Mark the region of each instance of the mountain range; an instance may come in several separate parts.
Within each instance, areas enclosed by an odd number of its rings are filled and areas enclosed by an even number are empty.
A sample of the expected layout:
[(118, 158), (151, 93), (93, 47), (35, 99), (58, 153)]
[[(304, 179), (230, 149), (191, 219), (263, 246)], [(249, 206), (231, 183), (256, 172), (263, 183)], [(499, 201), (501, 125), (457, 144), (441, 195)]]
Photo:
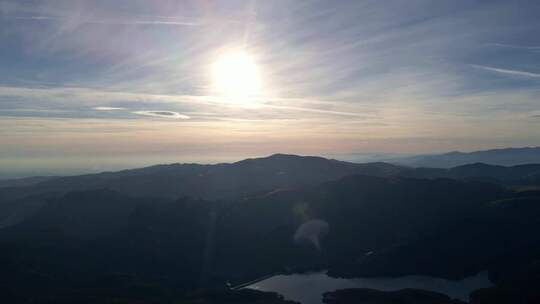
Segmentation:
[(521, 148), (507, 148), (486, 150), (470, 152), (461, 152), (457, 151), (440, 154), (436, 154), (420, 155), (404, 157), (379, 157), (378, 160), (403, 165), (415, 167), (449, 168), (474, 163), (482, 163), (494, 165), (511, 166), (535, 163), (540, 163), (540, 147), (525, 147)]
[[(54, 303), (110, 303), (106, 301), (152, 303), (175, 302), (196, 303), (227, 302), (222, 299), (263, 299), (261, 303), (281, 303), (285, 301), (274, 295), (228, 291), (226, 285), (234, 286), (269, 274), (302, 272), (326, 269), (329, 275), (337, 277), (396, 276), (418, 274), (457, 279), (487, 270), (495, 286), (470, 295), (472, 303), (497, 303), (498, 298), (528, 301), (538, 296), (539, 286), (537, 261), (540, 256), (540, 216), (539, 165), (500, 166), (472, 164), (450, 168), (414, 168), (383, 163), (358, 164), (315, 157), (278, 154), (267, 157), (217, 165), (176, 164), (77, 176), (40, 178), (29, 181), (7, 184), (0, 188), (0, 258), (3, 274), (0, 285), (11, 302)], [(400, 293), (390, 295), (369, 293), (377, 297), (401, 297)], [(194, 295), (193, 290), (211, 290)], [(346, 295), (366, 295), (364, 291)]]

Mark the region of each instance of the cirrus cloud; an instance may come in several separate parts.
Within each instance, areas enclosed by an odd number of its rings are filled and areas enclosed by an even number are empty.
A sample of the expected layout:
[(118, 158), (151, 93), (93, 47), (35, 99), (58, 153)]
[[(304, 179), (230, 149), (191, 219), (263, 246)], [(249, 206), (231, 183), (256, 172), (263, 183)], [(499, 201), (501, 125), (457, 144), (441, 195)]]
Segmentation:
[(131, 113), (144, 116), (156, 117), (160, 118), (181, 119), (189, 119), (192, 117), (172, 111), (136, 111)]
[(126, 108), (119, 107), (115, 107), (101, 106), (97, 106), (99, 107), (95, 107), (92, 109), (99, 111), (110, 111), (123, 110)]

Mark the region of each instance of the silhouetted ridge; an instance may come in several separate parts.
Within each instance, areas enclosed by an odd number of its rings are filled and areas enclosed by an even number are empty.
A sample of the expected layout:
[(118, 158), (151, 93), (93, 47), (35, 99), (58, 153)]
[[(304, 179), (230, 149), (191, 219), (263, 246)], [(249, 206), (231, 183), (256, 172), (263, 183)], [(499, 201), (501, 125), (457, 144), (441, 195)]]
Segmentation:
[[(94, 295), (101, 290), (124, 291), (129, 295), (145, 286), (159, 286), (158, 294), (180, 294), (198, 288), (224, 288), (228, 282), (233, 286), (273, 273), (287, 273), (327, 269), (330, 275), (339, 277), (392, 276), (419, 274), (458, 279), (486, 270), (497, 269), (502, 282), (514, 262), (534, 260), (538, 255), (509, 256), (540, 244), (540, 237), (531, 232), (540, 230), (540, 194), (534, 191), (514, 192), (493, 183), (447, 178), (422, 178), (380, 174), (397, 167), (384, 164), (354, 164), (315, 158), (279, 156), (231, 164), (200, 166), (166, 165), (163, 170), (152, 168), (152, 173), (140, 175), (107, 173), (104, 179), (98, 175), (81, 177), (83, 181), (93, 181), (93, 186), (108, 185), (104, 187), (29, 196), (13, 201), (2, 201), (1, 206), (27, 206), (34, 211), (0, 220), (3, 225), (0, 231), (0, 260), (4, 261), (2, 286), (10, 286), (17, 294), (40, 295), (63, 295), (69, 292)], [(198, 181), (202, 191), (219, 188), (209, 187), (218, 176), (230, 182), (227, 189), (236, 189), (236, 196), (221, 196), (219, 201), (188, 198), (175, 199), (125, 194), (135, 189), (164, 184), (191, 190), (181, 183)], [(77, 178), (66, 178), (70, 183), (81, 183)]]
[(522, 148), (507, 148), (468, 152), (463, 152), (455, 151), (441, 154), (423, 155), (393, 159), (389, 162), (417, 167), (426, 167), (449, 168), (467, 164), (480, 162), (492, 165), (500, 165), (509, 166), (525, 164), (540, 163), (540, 147), (524, 147)]
[(61, 192), (107, 188), (131, 195), (140, 196), (154, 196), (168, 198), (174, 198), (188, 196), (214, 199), (235, 197), (257, 193), (263, 191), (270, 191), (279, 188), (318, 183), (336, 179), (350, 174), (389, 175), (400, 170), (399, 167), (387, 164), (357, 164), (325, 159), (321, 157), (275, 154), (268, 157), (248, 159), (233, 163), (227, 163), (211, 165), (189, 164), (177, 164), (159, 165), (136, 169), (57, 178), (19, 189), (3, 189), (5, 197), (17, 198), (31, 193), (54, 192)]

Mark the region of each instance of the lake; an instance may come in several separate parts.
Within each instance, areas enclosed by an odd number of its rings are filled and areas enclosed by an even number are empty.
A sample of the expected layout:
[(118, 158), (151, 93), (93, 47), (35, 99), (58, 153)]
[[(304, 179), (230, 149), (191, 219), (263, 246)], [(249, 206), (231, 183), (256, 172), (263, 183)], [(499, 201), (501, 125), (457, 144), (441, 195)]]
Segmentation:
[(367, 288), (385, 291), (393, 291), (408, 288), (422, 289), (442, 293), (454, 298), (467, 301), (470, 292), (477, 289), (488, 287), (492, 285), (488, 278), (487, 272), (480, 273), (476, 275), (460, 280), (450, 280), (425, 276), (420, 276), (416, 275), (391, 278), (359, 278), (351, 279), (333, 278), (326, 275), (326, 272), (316, 272), (318, 273), (282, 275), (277, 275), (250, 285), (244, 288), (249, 288), (264, 291), (270, 291), (278, 293), (282, 295), (289, 300), (297, 301), (303, 304), (322, 304), (322, 293), (347, 288)]

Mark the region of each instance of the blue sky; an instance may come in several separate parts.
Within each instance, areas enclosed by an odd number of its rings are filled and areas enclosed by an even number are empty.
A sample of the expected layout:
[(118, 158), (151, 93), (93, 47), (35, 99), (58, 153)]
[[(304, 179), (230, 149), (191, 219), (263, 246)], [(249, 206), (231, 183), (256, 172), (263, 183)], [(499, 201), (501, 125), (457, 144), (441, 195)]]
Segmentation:
[[(452, 150), (470, 150), (510, 146), (540, 146), (540, 2), (532, 1), (209, 1), (0, 1), (0, 165), (7, 172), (47, 173), (56, 170), (97, 170), (176, 161), (214, 162), (275, 153), (332, 154), (361, 152), (422, 153)], [(211, 72), (213, 63), (228, 49), (243, 49), (256, 64), (262, 83), (260, 93), (241, 102), (220, 96), (213, 87)]]

